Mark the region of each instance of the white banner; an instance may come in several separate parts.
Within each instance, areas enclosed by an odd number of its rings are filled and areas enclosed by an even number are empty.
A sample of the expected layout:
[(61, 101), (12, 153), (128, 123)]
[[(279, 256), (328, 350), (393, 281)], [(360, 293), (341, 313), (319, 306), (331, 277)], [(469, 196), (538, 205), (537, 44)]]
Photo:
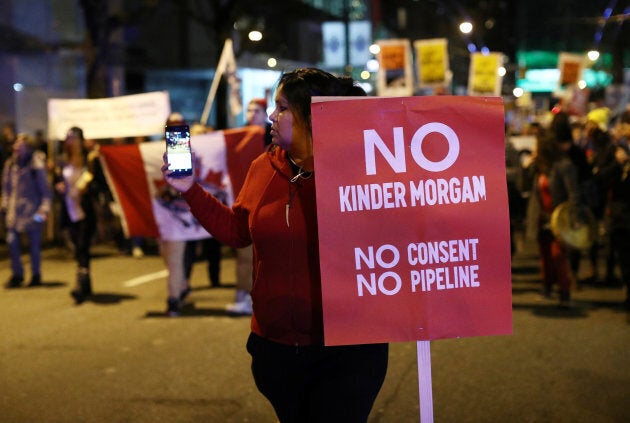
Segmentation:
[(164, 126), (170, 112), (170, 99), (167, 91), (131, 95), (99, 99), (48, 99), (48, 135), (50, 139), (63, 140), (69, 128), (77, 126), (83, 129), (84, 136), (89, 139), (95, 139), (129, 137), (154, 135), (163, 134)]

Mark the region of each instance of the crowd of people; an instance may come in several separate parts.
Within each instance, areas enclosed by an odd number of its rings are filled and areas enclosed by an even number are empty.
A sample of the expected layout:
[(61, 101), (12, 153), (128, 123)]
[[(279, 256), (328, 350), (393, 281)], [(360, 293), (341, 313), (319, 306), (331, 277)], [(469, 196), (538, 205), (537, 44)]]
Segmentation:
[[(630, 143), (630, 108), (612, 117), (608, 108), (601, 106), (593, 108), (585, 117), (574, 116), (561, 108), (553, 108), (549, 123), (536, 122), (528, 127), (536, 141), (535, 148), (518, 157), (520, 178), (513, 178), (511, 186), (517, 199), (510, 202), (512, 216), (524, 223), (526, 239), (536, 240), (539, 249), (542, 293), (546, 298), (557, 298), (560, 306), (564, 308), (572, 306), (571, 291), (585, 282), (612, 285), (625, 285), (625, 306), (630, 308), (630, 185), (628, 179)], [(562, 229), (562, 219), (565, 215), (569, 226)], [(587, 268), (580, 269), (583, 264), (588, 264)]]
[[(252, 373), (258, 389), (267, 397), (282, 422), (366, 421), (386, 375), (388, 358), (388, 344), (324, 346), (314, 173), (313, 144), (310, 109), (312, 96), (357, 96), (366, 94), (348, 77), (338, 77), (318, 69), (309, 68), (283, 73), (275, 93), (275, 110), (268, 116), (266, 99), (252, 99), (247, 106), (246, 124), (263, 127), (266, 135), (260, 154), (251, 164), (244, 183), (232, 205), (204, 189), (194, 175), (174, 178), (166, 158), (162, 168), (170, 198), (188, 208), (210, 237), (197, 241), (159, 239), (160, 252), (168, 270), (166, 315), (178, 316), (189, 293), (193, 264), (201, 258), (208, 261), (208, 279), (211, 286), (220, 286), (221, 247), (233, 248), (237, 256), (237, 278), (234, 302), (226, 306), (227, 313), (252, 316), (247, 348), (252, 358)], [(556, 108), (549, 122), (530, 125), (537, 142), (527, 161), (519, 154), (505, 158), (518, 162), (518, 179), (508, 179), (512, 220), (523, 220), (526, 234), (537, 243), (540, 258), (541, 294), (557, 300), (560, 308), (572, 307), (572, 294), (584, 257), (590, 262), (588, 282), (625, 284), (625, 306), (630, 309), (630, 109), (612, 117), (599, 107), (582, 119)], [(93, 292), (90, 268), (90, 248), (97, 230), (98, 209), (110, 200), (95, 144), (84, 137), (81, 127), (69, 128), (59, 160), (48, 161), (37, 137), (16, 133), (11, 125), (3, 127), (2, 164), (2, 214), (11, 261), (11, 276), (4, 286), (17, 289), (27, 280), (21, 258), (23, 234), (28, 239), (31, 269), (29, 287), (41, 284), (41, 251), (43, 224), (49, 219), (55, 197), (61, 206), (61, 226), (69, 232), (76, 265), (75, 284), (70, 294), (77, 305), (87, 300)], [(586, 239), (568, 240), (558, 229), (558, 214), (565, 209), (570, 231), (586, 227)], [(173, 113), (166, 123), (185, 123), (182, 114)], [(207, 132), (208, 128), (192, 125), (193, 135)], [(134, 239), (133, 245), (139, 248), (140, 240)]]
[[(71, 295), (76, 304), (81, 304), (93, 295), (90, 269), (91, 247), (95, 241), (114, 241), (120, 252), (141, 259), (144, 255), (142, 237), (125, 238), (112, 206), (113, 196), (105, 177), (99, 155), (100, 142), (84, 137), (82, 127), (71, 127), (59, 145), (59, 151), (49, 158), (48, 144), (40, 130), (35, 136), (25, 133), (16, 133), (14, 124), (8, 123), (3, 126), (0, 145), (1, 217), (0, 227), (4, 232), (11, 264), (11, 275), (4, 286), (8, 288), (18, 288), (24, 285), (27, 276), (22, 261), (22, 255), (26, 247), (30, 255), (30, 278), (26, 285), (30, 287), (42, 285), (41, 254), (48, 219), (54, 217), (54, 238), (72, 252), (77, 266)], [(190, 280), (194, 264), (202, 259), (207, 261), (209, 286), (220, 287), (222, 244), (210, 235), (205, 239), (176, 241), (159, 238), (155, 240), (168, 271), (166, 316), (176, 316), (180, 314), (184, 301), (191, 291)], [(252, 305), (249, 293), (252, 283), (251, 249), (245, 248), (242, 252), (236, 251), (238, 259), (235, 301), (226, 305), (226, 312), (233, 315), (252, 315)], [(265, 129), (265, 141), (261, 146), (261, 153), (270, 142), (270, 124), (267, 113), (267, 101), (261, 97), (250, 100), (246, 114), (246, 125), (256, 125)], [(191, 135), (198, 135), (211, 131), (211, 127), (196, 123), (191, 126)], [(186, 123), (182, 114), (173, 112), (165, 123)], [(113, 145), (125, 144), (128, 140), (118, 138), (110, 140)], [(137, 143), (146, 141), (144, 136), (133, 140)], [(175, 201), (185, 202), (172, 192)]]

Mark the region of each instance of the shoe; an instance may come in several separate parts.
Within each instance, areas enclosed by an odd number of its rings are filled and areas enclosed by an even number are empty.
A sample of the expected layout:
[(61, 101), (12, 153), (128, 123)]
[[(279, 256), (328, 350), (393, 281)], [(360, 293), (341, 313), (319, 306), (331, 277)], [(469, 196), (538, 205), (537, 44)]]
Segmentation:
[(29, 287), (34, 287), (41, 286), (42, 284), (41, 280), (41, 276), (38, 274), (34, 274), (31, 278), (29, 283), (28, 286)]
[(80, 305), (87, 299), (92, 296), (91, 278), (89, 272), (86, 268), (80, 268), (77, 273), (77, 283), (75, 288), (70, 293), (74, 300), (76, 305)]
[(181, 307), (181, 303), (178, 298), (169, 297), (167, 300), (167, 305), (166, 316), (171, 317), (176, 317), (180, 315)]
[(242, 300), (228, 305), (226, 307), (226, 313), (234, 315), (251, 315), (253, 311), (253, 306), (251, 297), (248, 293)]
[(24, 280), (23, 277), (14, 275), (6, 282), (5, 287), (8, 289), (14, 288), (17, 288), (21, 286)]
[(144, 254), (143, 249), (137, 246), (133, 248), (132, 252), (132, 256), (137, 259), (143, 258), (144, 256)]
[(191, 292), (191, 288), (190, 287), (186, 287), (180, 294), (179, 299), (182, 304), (187, 297), (188, 297)]
[(81, 304), (85, 301), (85, 296), (83, 293), (79, 288), (76, 288), (70, 292), (70, 294), (73, 298), (74, 300), (76, 305), (80, 305)]
[(566, 309), (571, 308), (571, 304), (570, 293), (569, 291), (560, 291), (560, 298), (559, 302), (558, 307), (562, 309)]

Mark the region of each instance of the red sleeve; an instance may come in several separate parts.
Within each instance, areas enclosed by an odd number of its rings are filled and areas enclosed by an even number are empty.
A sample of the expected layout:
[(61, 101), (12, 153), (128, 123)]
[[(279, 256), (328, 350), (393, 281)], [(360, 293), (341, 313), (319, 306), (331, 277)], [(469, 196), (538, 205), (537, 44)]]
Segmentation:
[(189, 205), (192, 213), (198, 221), (211, 235), (224, 244), (234, 248), (240, 248), (249, 245), (251, 242), (248, 229), (247, 216), (244, 212), (227, 207), (212, 195), (204, 190), (199, 184), (195, 183), (189, 190), (181, 195)]

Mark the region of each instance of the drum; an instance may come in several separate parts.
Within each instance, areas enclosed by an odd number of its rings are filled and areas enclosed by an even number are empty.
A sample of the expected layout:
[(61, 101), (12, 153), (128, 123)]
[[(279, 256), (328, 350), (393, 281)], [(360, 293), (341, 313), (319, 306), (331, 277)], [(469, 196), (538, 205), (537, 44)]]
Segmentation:
[(556, 239), (572, 248), (579, 249), (588, 249), (596, 239), (597, 231), (596, 219), (590, 209), (585, 206), (575, 206), (568, 202), (563, 202), (554, 209), (551, 216), (551, 229)]

